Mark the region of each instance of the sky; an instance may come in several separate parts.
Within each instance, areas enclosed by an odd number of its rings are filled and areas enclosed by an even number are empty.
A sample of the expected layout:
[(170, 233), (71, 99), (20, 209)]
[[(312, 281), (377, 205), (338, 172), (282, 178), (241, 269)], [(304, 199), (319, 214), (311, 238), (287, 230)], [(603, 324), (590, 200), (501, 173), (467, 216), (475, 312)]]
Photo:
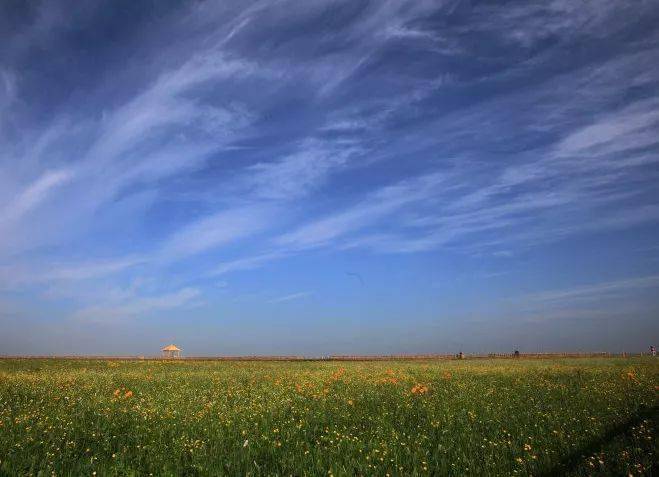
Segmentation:
[(177, 343), (186, 355), (294, 355), (588, 351), (642, 351), (659, 342), (659, 6), (658, 2), (544, 0), (535, 2), (415, 1), (67, 1), (0, 2), (0, 355), (72, 354), (155, 355), (164, 344)]

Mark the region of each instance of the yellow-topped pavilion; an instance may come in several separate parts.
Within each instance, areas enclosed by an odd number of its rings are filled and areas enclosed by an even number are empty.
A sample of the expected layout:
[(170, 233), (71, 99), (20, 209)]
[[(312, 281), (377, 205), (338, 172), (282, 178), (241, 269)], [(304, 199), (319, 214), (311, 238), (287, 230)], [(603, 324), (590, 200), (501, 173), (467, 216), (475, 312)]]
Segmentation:
[(181, 349), (176, 346), (177, 345), (171, 344), (170, 345), (163, 347), (161, 351), (164, 358), (180, 358), (181, 354)]

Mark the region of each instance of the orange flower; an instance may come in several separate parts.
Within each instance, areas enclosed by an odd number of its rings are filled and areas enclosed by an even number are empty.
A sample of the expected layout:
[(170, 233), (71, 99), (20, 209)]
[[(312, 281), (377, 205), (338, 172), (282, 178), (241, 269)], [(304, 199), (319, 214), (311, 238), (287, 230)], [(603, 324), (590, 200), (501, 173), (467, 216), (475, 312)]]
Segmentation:
[(119, 397), (120, 393), (120, 389), (116, 389), (113, 394), (114, 396), (115, 397)]
[(412, 394), (423, 394), (427, 393), (429, 389), (427, 386), (420, 384), (415, 384), (417, 385), (413, 386), (411, 390)]
[(124, 398), (129, 398), (133, 396), (133, 392), (129, 390), (124, 394)]
[(343, 374), (345, 373), (345, 368), (340, 368), (340, 369), (333, 373), (331, 379), (336, 380), (340, 379)]

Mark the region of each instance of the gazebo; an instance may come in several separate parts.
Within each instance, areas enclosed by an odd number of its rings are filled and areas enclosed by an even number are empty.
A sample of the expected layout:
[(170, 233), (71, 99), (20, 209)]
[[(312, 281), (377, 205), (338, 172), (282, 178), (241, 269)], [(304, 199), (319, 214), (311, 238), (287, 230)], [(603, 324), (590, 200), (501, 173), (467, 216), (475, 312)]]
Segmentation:
[(166, 346), (161, 349), (162, 353), (163, 358), (180, 358), (181, 353), (181, 349), (174, 345), (175, 344), (171, 344), (167, 346)]

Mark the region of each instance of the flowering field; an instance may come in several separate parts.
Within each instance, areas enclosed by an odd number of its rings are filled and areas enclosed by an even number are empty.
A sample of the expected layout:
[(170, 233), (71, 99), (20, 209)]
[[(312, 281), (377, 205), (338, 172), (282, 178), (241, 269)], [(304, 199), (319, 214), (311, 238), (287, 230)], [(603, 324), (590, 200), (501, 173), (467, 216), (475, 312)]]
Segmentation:
[(651, 475), (654, 464), (656, 473), (659, 390), (659, 359), (645, 358), (352, 362), (107, 361), (97, 360), (0, 360), (0, 475), (383, 475)]

